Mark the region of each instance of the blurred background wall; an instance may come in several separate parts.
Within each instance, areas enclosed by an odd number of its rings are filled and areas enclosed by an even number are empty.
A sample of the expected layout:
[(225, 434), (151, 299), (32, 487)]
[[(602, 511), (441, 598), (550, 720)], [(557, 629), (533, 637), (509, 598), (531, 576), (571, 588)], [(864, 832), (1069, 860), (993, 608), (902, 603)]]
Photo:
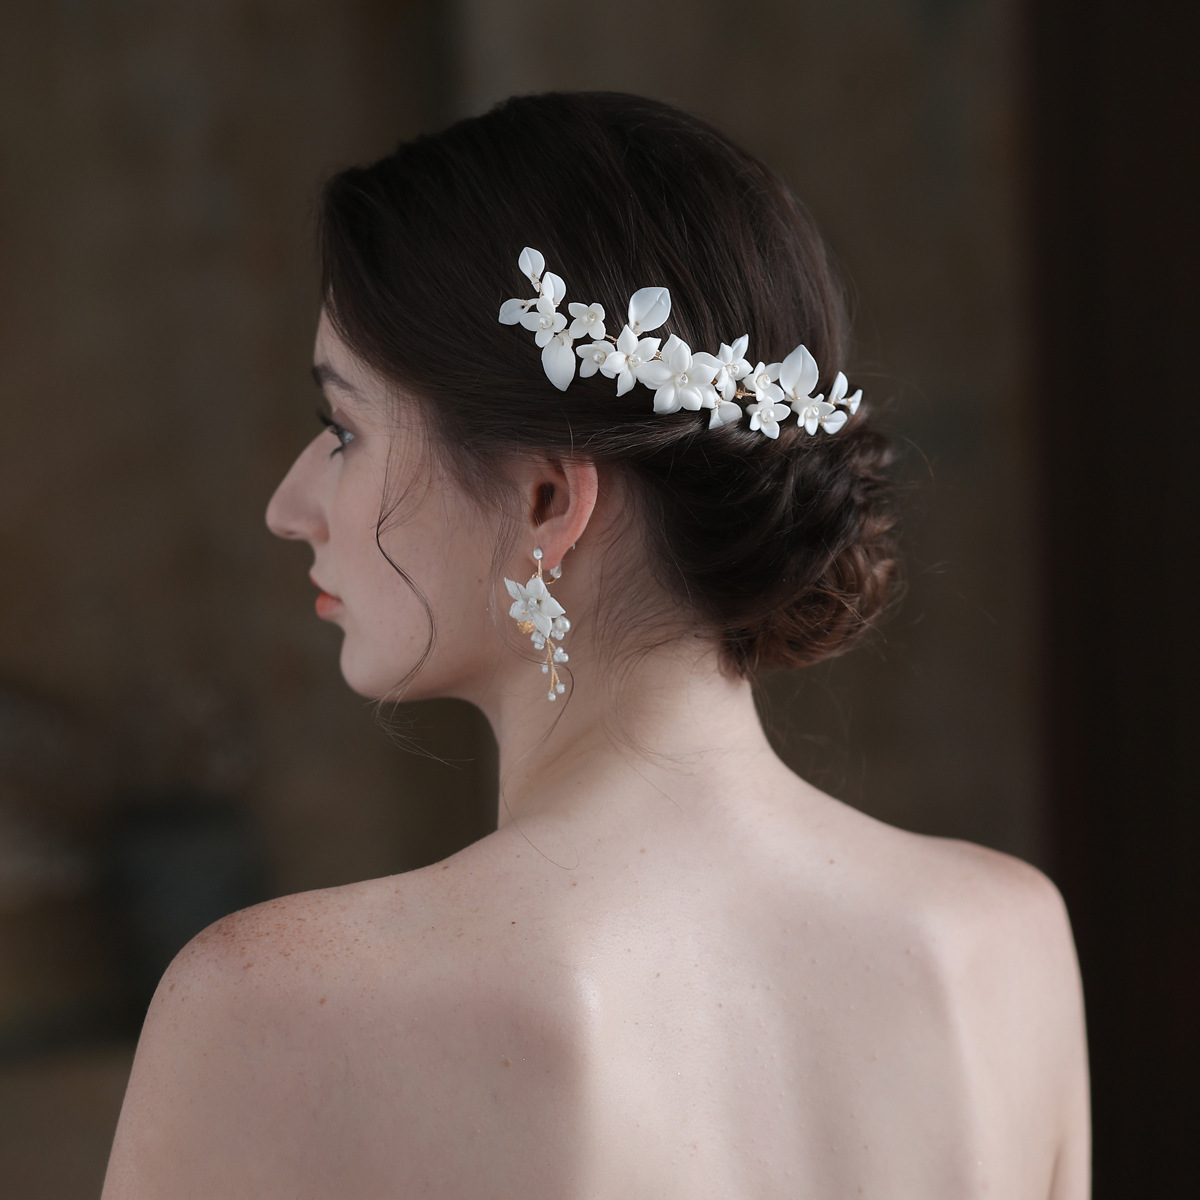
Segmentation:
[[(0, 1200), (95, 1195), (141, 1016), (158, 971), (188, 936), (226, 911), (268, 896), (411, 868), (444, 856), (495, 825), (492, 745), (480, 717), (464, 705), (437, 703), (403, 711), (400, 728), (423, 752), (395, 745), (337, 675), (338, 632), (312, 616), (308, 549), (272, 540), (261, 517), (275, 483), (316, 428), (308, 365), (318, 303), (310, 216), (321, 177), (517, 91), (611, 87), (663, 97), (708, 118), (777, 167), (814, 213), (854, 290), (858, 334), (853, 370), (900, 444), (909, 593), (878, 644), (803, 674), (766, 680), (763, 707), (785, 758), (821, 786), (881, 818), (912, 829), (982, 841), (1050, 869), (1087, 930), (1112, 856), (1142, 836), (1133, 824), (1102, 844), (1078, 835), (1096, 817), (1078, 802), (1117, 775), (1064, 776), (1062, 713), (1118, 712), (1144, 680), (1071, 670), (1096, 659), (1108, 613), (1087, 588), (1108, 548), (1098, 541), (1064, 568), (1063, 548), (1079, 545), (1105, 444), (1080, 455), (1071, 430), (1122, 412), (1108, 375), (1071, 370), (1097, 353), (1104, 320), (1058, 329), (1076, 266), (1095, 262), (1100, 226), (1080, 228), (1074, 194), (1108, 145), (1091, 96), (1120, 52), (1116, 7), (1058, 0), (1027, 10), (1016, 0), (667, 0), (575, 12), (549, 0), (52, 0), (0, 3), (0, 709)], [(1120, 969), (1098, 940), (1083, 962), (1101, 990)], [(1104, 1037), (1129, 1037), (1124, 1009), (1112, 1011)], [(1181, 796), (1195, 777), (1178, 774), (1158, 796)], [(1059, 152), (1083, 139), (1077, 171)], [(1067, 739), (1086, 758), (1097, 733)], [(1057, 253), (1072, 228), (1077, 262)], [(1151, 28), (1143, 48), (1171, 55)], [(1079, 80), (1050, 87), (1074, 61)], [(1195, 908), (1186, 882), (1170, 896)]]

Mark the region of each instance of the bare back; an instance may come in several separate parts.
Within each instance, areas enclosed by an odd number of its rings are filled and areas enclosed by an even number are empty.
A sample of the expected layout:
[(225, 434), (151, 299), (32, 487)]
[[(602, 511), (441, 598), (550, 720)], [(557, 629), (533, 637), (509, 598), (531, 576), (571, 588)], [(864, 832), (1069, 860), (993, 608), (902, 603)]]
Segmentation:
[(688, 812), (666, 803), (643, 823), (618, 819), (521, 821), (435, 866), (405, 876), (280, 900), (231, 917), (196, 939), (165, 979), (148, 1023), (104, 1196), (109, 1200), (154, 1196), (487, 1197), (921, 1197), (1084, 1197), (1087, 1188), (1086, 1083), (1077, 982), (1066, 919), (1054, 888), (1030, 867), (986, 850), (902, 833), (867, 819), (792, 778), (769, 799)]

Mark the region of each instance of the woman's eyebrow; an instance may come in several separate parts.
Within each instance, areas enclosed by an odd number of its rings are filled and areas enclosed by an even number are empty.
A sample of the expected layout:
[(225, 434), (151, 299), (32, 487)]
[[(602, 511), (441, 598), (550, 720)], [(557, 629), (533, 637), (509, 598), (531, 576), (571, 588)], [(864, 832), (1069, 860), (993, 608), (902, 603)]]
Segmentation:
[(361, 395), (355, 387), (348, 382), (327, 362), (322, 361), (313, 365), (312, 372), (313, 377), (319, 387), (332, 386), (361, 400)]

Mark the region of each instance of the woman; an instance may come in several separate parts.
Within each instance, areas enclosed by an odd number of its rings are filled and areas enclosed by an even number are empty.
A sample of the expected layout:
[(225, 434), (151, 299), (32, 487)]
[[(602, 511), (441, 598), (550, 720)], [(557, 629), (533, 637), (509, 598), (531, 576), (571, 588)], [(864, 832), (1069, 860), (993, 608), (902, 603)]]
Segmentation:
[(320, 216), (325, 288), (313, 367), (332, 412), (270, 501), (269, 528), (312, 545), (318, 613), (344, 630), (340, 669), (355, 692), (378, 699), (464, 697), (487, 713), (500, 749), (499, 830), (446, 861), (406, 875), (281, 899), (228, 917), (194, 940), (166, 973), (147, 1018), (110, 1164), (106, 1200), (172, 1197), (889, 1197), (1078, 1199), (1088, 1191), (1087, 1083), (1080, 992), (1068, 923), (1054, 886), (1029, 866), (975, 846), (912, 835), (875, 822), (804, 783), (775, 758), (758, 722), (749, 681), (760, 668), (801, 666), (842, 651), (880, 614), (892, 572), (883, 441), (846, 383), (843, 308), (816, 232), (775, 175), (706, 125), (656, 102), (607, 93), (519, 98), (329, 183)]

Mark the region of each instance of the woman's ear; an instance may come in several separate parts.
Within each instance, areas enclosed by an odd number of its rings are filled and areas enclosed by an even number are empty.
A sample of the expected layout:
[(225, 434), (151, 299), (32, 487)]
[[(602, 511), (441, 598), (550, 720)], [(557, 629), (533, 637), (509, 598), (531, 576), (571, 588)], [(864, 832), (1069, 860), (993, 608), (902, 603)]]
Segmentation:
[(560, 564), (567, 551), (582, 537), (595, 508), (598, 492), (598, 473), (594, 462), (588, 459), (540, 459), (531, 463), (522, 483), (522, 494), (525, 499), (525, 518), (528, 522), (533, 543), (543, 550), (543, 566), (549, 570)]

